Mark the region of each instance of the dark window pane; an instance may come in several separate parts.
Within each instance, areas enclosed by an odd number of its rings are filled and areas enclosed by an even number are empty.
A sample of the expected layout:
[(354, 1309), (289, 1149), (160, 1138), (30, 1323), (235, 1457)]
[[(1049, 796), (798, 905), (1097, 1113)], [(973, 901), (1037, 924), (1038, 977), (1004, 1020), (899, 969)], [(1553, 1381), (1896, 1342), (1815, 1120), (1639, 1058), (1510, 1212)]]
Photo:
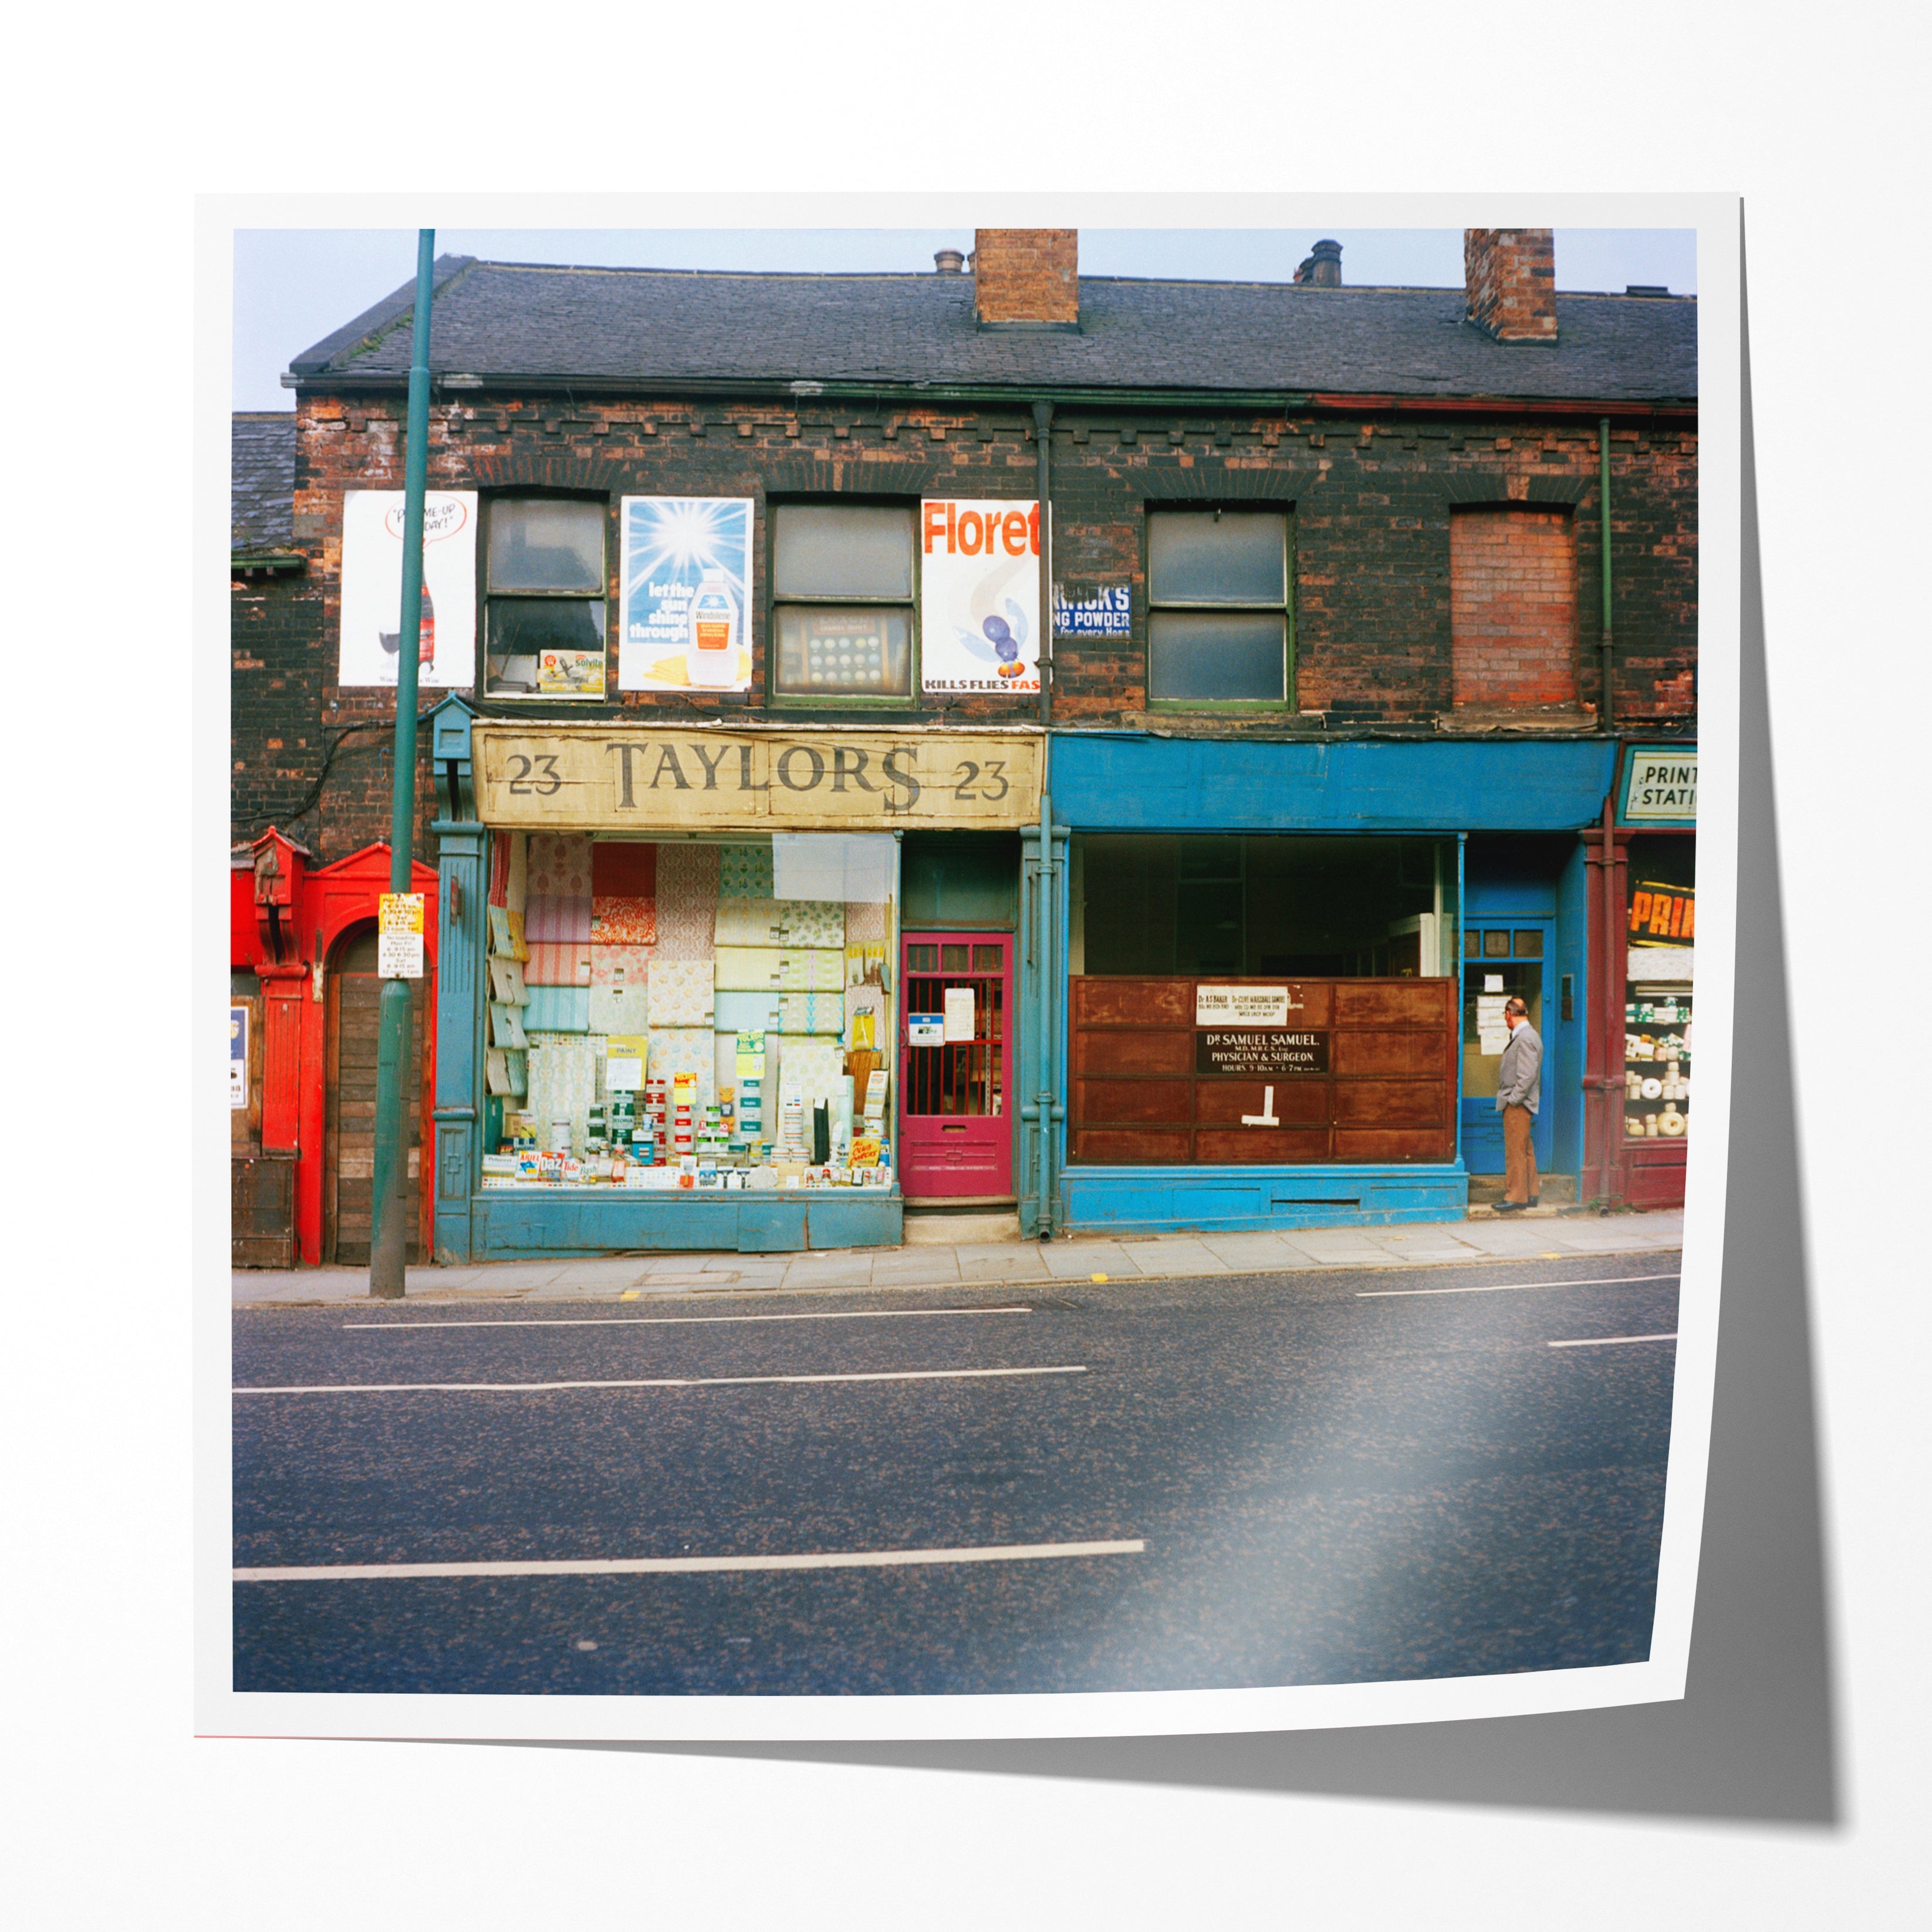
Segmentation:
[(1492, 958), (1507, 958), (1510, 954), (1510, 934), (1506, 931), (1488, 931), (1483, 934), (1484, 957)]
[(1150, 514), (1148, 531), (1149, 596), (1154, 602), (1257, 604), (1280, 606), (1286, 603), (1286, 513), (1238, 512), (1169, 512)]
[(489, 585), (493, 591), (515, 590), (600, 592), (604, 589), (603, 556), (604, 508), (602, 504), (581, 502), (500, 500), (490, 505), (488, 554)]
[(602, 601), (553, 598), (491, 598), (486, 608), (487, 692), (514, 695), (544, 692), (569, 695), (603, 690), (604, 605)]
[(927, 944), (910, 944), (907, 948), (908, 970), (910, 972), (931, 973), (938, 970), (938, 950), (936, 946)]
[(968, 969), (968, 948), (963, 944), (944, 944), (940, 947), (940, 970), (949, 973), (965, 973)]
[(1004, 946), (996, 944), (976, 944), (973, 949), (973, 969), (976, 973), (998, 974), (1002, 971), (1004, 964)]
[(910, 508), (864, 506), (780, 505), (775, 510), (773, 580), (775, 593), (782, 596), (842, 596), (909, 598), (912, 593), (914, 514)]
[(818, 695), (839, 693), (907, 693), (910, 688), (910, 622), (907, 612), (898, 610), (790, 606), (778, 608), (776, 688), (784, 694)]
[(1150, 696), (1156, 699), (1243, 699), (1281, 701), (1286, 696), (1286, 620), (1281, 615), (1221, 614), (1204, 612), (1154, 612), (1150, 617)]
[(1476, 931), (1466, 929), (1463, 940), (1463, 956), (1466, 959), (1478, 958), (1479, 955), (1480, 935)]
[(1543, 936), (1540, 929), (1527, 930), (1517, 929), (1514, 933), (1514, 956), (1521, 958), (1540, 958), (1543, 950)]

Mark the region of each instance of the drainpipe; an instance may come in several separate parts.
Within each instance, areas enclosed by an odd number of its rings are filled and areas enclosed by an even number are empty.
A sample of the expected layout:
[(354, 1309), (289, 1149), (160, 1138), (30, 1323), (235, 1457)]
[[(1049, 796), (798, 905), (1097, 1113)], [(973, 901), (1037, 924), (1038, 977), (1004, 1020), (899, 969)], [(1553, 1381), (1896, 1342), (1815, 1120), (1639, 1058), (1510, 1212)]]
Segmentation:
[(1624, 1134), (1623, 1015), (1621, 1007), (1616, 955), (1624, 935), (1615, 885), (1614, 784), (1604, 802), (1600, 834), (1604, 945), (1600, 974), (1604, 1042), (1601, 1066), (1602, 1112), (1600, 1209), (1612, 1205)]
[(1037, 496), (1040, 533), (1040, 582), (1038, 659), (1040, 675), (1040, 722), (1043, 728), (1050, 724), (1052, 686), (1052, 568), (1050, 509), (1050, 435), (1054, 406), (1050, 400), (1036, 400), (1030, 406), (1036, 442)]
[[(434, 230), (420, 230), (405, 445), (405, 511), (394, 742), (390, 892), (404, 895), (411, 887), (416, 768), (416, 718), (430, 380), (429, 353), (434, 290)], [(380, 1298), (403, 1298), (408, 1228), (408, 1114), (404, 1089), (410, 1048), (412, 988), (407, 979), (391, 976), (382, 982), (380, 1000), (369, 1294)], [(422, 1148), (422, 1186), (426, 1195), (432, 1185), (431, 1145)]]
[(1039, 1138), (1040, 1239), (1051, 1239), (1054, 1222), (1054, 1168), (1055, 1060), (1053, 1022), (1055, 898), (1052, 852), (1049, 742), (1042, 747), (1042, 782), (1039, 838), (1038, 987), (1036, 1016), (1040, 1084), (1035, 1102)]
[(1601, 727), (1605, 731), (1610, 730), (1614, 720), (1612, 540), (1610, 500), (1610, 418), (1600, 419), (1600, 501), (1601, 576)]

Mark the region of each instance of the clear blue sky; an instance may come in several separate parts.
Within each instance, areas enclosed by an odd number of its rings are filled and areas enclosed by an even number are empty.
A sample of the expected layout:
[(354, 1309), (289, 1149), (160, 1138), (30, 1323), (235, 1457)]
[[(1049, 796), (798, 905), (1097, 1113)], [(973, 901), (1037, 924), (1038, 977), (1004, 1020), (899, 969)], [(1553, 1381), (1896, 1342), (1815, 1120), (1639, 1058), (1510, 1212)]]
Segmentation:
[[(290, 359), (415, 276), (416, 237), (412, 231), (316, 229), (238, 230), (236, 236), (233, 408), (247, 410), (292, 409), (294, 397), (278, 382)], [(869, 229), (450, 230), (437, 234), (437, 251), (506, 260), (599, 266), (780, 271), (930, 272), (935, 249), (972, 248), (968, 230)], [(1088, 229), (1079, 234), (1080, 268), (1084, 274), (1286, 281), (1317, 238), (1340, 241), (1346, 284), (1453, 287), (1462, 281), (1460, 229), (1360, 229), (1333, 225), (1302, 229)], [(1556, 280), (1560, 290), (1621, 290), (1633, 282), (1665, 285), (1676, 293), (1696, 292), (1695, 231), (1602, 228), (1556, 230)]]

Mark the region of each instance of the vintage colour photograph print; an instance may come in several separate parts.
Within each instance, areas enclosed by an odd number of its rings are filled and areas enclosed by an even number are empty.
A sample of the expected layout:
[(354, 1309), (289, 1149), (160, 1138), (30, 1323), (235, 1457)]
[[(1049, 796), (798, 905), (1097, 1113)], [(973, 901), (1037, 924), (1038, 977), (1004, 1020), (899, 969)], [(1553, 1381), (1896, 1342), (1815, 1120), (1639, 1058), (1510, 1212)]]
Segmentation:
[[(878, 228), (796, 201), (770, 228), (706, 226), (703, 202), (559, 202), (551, 227), (386, 233), (327, 227), (324, 203), (290, 200), (286, 231), (234, 229), (236, 303), (274, 355), (237, 371), (230, 438), (230, 1256), (202, 1268), (198, 1728), (223, 1734), (621, 1739), (1062, 1736), (1387, 1724), (1671, 1700), (1684, 1694), (1715, 1363), (1730, 1080), (1738, 678), (1738, 256), (1734, 199), (1415, 203), (1410, 226), (1340, 197), (1204, 199), (1187, 227), (1133, 226), (1067, 197), (1061, 226)], [(400, 610), (412, 545), (427, 588)]]

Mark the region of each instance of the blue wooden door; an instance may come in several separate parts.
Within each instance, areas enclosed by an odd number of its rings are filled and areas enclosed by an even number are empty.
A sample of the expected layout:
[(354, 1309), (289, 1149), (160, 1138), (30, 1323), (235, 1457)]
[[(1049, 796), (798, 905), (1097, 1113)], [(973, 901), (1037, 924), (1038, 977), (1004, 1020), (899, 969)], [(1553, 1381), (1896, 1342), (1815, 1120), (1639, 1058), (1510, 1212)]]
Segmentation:
[(1482, 1021), (1497, 1011), (1493, 1003), (1514, 994), (1522, 998), (1544, 1048), (1542, 1086), (1532, 1141), (1540, 1172), (1549, 1170), (1556, 1110), (1552, 1084), (1556, 1060), (1555, 1034), (1561, 1024), (1559, 1002), (1553, 995), (1553, 918), (1472, 910), (1464, 926), (1462, 962), (1463, 1024), (1462, 1121), (1463, 1161), (1472, 1174), (1501, 1174), (1504, 1168), (1502, 1117), (1494, 1106), (1502, 1047), (1492, 1028), (1486, 1040)]

